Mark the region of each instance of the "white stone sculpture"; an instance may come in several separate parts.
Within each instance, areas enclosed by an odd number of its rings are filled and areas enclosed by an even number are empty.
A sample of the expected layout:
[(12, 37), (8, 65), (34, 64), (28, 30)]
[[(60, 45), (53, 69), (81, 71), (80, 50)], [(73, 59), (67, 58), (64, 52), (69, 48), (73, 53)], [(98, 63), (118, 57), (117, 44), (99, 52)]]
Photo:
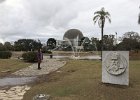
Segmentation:
[(106, 69), (109, 74), (115, 75), (119, 75), (125, 72), (126, 69), (128, 65), (127, 66), (127, 61), (125, 57), (117, 52), (111, 52), (113, 53), (109, 53), (106, 57), (103, 63), (105, 64)]
[(119, 84), (124, 85), (128, 85), (129, 83), (129, 78), (128, 80), (129, 73), (128, 71), (129, 67), (129, 52), (127, 51), (103, 51), (103, 55), (102, 68), (102, 82), (107, 83)]

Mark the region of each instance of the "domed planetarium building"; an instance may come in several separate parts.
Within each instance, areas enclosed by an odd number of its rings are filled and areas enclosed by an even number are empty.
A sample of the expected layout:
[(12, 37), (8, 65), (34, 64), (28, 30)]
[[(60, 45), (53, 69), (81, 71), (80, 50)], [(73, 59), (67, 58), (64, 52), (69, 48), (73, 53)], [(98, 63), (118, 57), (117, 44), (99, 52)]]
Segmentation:
[(78, 43), (78, 46), (80, 42), (83, 37), (84, 37), (81, 31), (77, 29), (68, 29), (70, 30), (66, 31), (63, 37), (63, 40), (68, 41), (69, 40), (74, 47), (76, 41)]

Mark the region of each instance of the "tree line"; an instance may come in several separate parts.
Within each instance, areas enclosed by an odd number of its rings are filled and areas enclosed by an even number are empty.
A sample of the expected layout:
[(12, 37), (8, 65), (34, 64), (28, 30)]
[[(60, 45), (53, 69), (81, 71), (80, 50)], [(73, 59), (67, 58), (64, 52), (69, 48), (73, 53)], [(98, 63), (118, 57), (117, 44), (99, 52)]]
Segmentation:
[(14, 44), (12, 44), (9, 42), (5, 42), (4, 44), (0, 43), (0, 51), (32, 51), (36, 50), (43, 47), (42, 46), (42, 45), (40, 40), (37, 41), (32, 39), (20, 39), (16, 41), (15, 40)]
[[(98, 23), (98, 24), (101, 29), (101, 40), (98, 39), (93, 37), (90, 39), (87, 37), (83, 37), (79, 42), (79, 44), (82, 43), (84, 51), (91, 51), (96, 50), (100, 51), (105, 50), (136, 50), (136, 51), (140, 50), (140, 38), (139, 33), (131, 31), (132, 32), (126, 32), (120, 39), (119, 43), (114, 43), (117, 42), (114, 35), (104, 35), (104, 30), (106, 19), (110, 22), (111, 22), (110, 14), (103, 8), (102, 7), (101, 10), (95, 12), (94, 15), (93, 19), (94, 23)], [(12, 44), (9, 42), (5, 42), (4, 44), (0, 43), (0, 51), (33, 51), (39, 49), (37, 48), (42, 48), (44, 50), (52, 50), (56, 48), (57, 48), (56, 39), (52, 38), (49, 38), (44, 47), (39, 39), (38, 41), (31, 39), (20, 39), (14, 42), (14, 44)], [(64, 45), (62, 44), (61, 46), (62, 50), (69, 50), (72, 48), (68, 45)], [(138, 19), (138, 24), (140, 24), (140, 13)], [(86, 42), (83, 42), (84, 41)]]
[[(101, 51), (102, 49), (105, 50), (128, 50), (126, 51), (136, 50), (136, 51), (140, 50), (140, 37), (139, 33), (131, 31), (132, 32), (128, 32), (124, 33), (122, 37), (119, 37), (119, 41), (120, 42), (116, 41), (116, 36), (114, 35), (103, 35), (103, 40), (99, 40), (99, 39), (93, 37), (90, 39), (87, 37), (83, 37), (79, 42), (79, 46), (82, 45), (83, 47), (83, 51)], [(12, 44), (9, 42), (5, 42), (4, 44), (0, 43), (0, 51), (34, 51), (40, 49), (38, 48), (42, 48), (44, 50), (42, 51), (53, 50), (56, 48), (57, 48), (57, 40), (53, 38), (49, 38), (46, 42), (46, 43), (47, 44), (43, 45), (40, 40), (28, 39), (20, 39), (14, 42), (14, 44)], [(72, 50), (73, 49), (69, 46), (71, 45), (66, 45), (62, 44), (61, 46), (61, 50), (68, 51)], [(103, 44), (103, 49), (102, 46), (102, 42)]]

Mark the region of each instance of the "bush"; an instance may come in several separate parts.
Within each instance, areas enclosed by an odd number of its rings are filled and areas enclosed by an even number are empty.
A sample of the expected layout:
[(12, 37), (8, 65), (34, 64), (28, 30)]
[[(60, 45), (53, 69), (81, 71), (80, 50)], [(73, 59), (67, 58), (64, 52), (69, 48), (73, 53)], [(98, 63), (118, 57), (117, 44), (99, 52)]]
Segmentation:
[(0, 51), (0, 58), (3, 59), (7, 59), (11, 57), (12, 55), (13, 54), (9, 51)]
[(37, 62), (37, 52), (27, 52), (22, 54), (23, 59), (29, 62)]
[(52, 54), (52, 52), (47, 50), (42, 49), (42, 53)]
[(44, 53), (52, 54), (52, 52), (51, 51), (47, 51)]

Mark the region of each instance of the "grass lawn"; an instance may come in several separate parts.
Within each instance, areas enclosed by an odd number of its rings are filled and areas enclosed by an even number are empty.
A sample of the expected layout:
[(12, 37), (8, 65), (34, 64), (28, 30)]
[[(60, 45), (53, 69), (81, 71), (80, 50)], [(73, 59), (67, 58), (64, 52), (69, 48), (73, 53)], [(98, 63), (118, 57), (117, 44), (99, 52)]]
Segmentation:
[(62, 68), (59, 70), (62, 72), (55, 72), (49, 75), (48, 76), (48, 82), (44, 82), (39, 84), (33, 85), (31, 89), (24, 95), (24, 99), (22, 100), (32, 100), (33, 96), (34, 96), (37, 94), (43, 93), (50, 94), (51, 96), (51, 100), (139, 100), (140, 98), (140, 60), (131, 60), (130, 63), (130, 85), (128, 86), (123, 86), (107, 84), (103, 84), (101, 81), (101, 61), (97, 60), (69, 60), (66, 65)]
[[(12, 73), (20, 69), (28, 66), (32, 64), (31, 63), (27, 63), (21, 60), (15, 59), (0, 59), (0, 77), (2, 77), (10, 74), (11, 73)], [(2, 71), (6, 71), (9, 70), (9, 72), (4, 72)]]

